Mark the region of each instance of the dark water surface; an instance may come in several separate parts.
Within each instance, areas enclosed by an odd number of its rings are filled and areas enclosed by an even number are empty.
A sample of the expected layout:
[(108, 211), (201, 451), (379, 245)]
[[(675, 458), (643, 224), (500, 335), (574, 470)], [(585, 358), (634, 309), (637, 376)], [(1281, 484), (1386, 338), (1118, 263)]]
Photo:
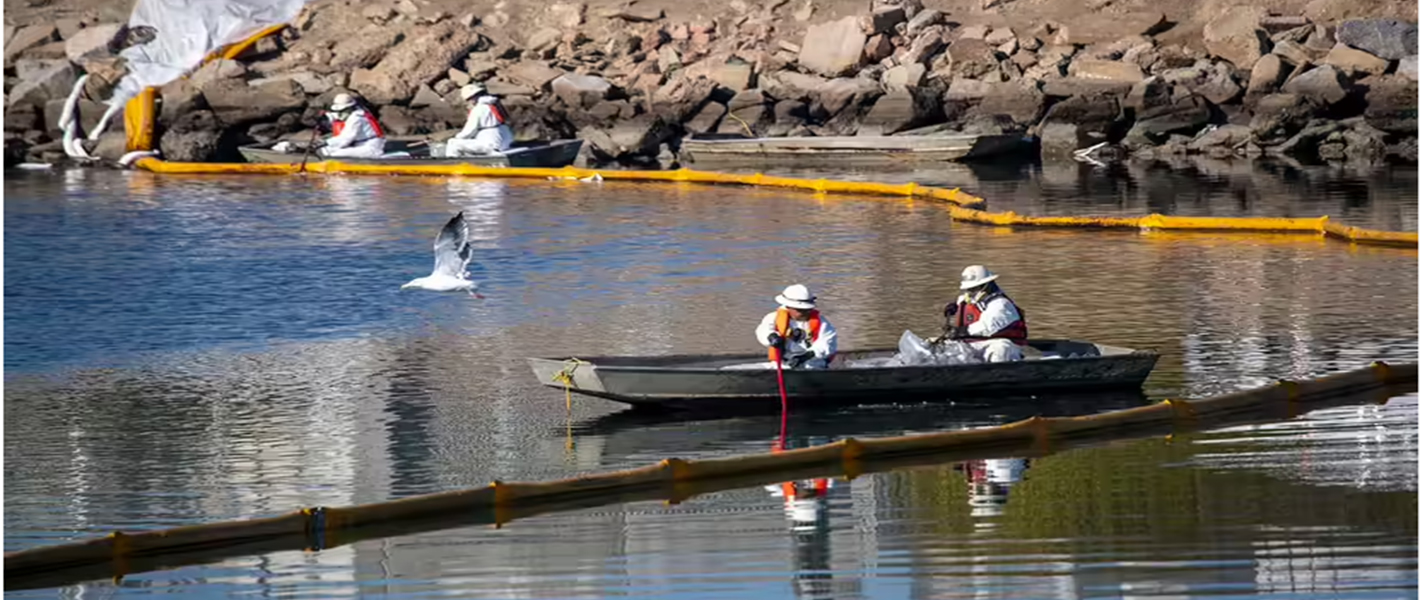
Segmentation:
[[(904, 329), (930, 334), (963, 266), (985, 262), (1030, 316), (1032, 334), (1155, 349), (1163, 355), (1142, 396), (1055, 398), (1025, 407), (871, 406), (794, 417), (791, 443), (990, 425), (1033, 415), (1092, 412), (1168, 397), (1196, 397), (1362, 366), (1374, 360), (1416, 360), (1417, 252), (1349, 246), (1308, 236), (1010, 230), (955, 223), (933, 202), (695, 186), (367, 177), (189, 177), (91, 171), (7, 175), (5, 185), (5, 550), (99, 535), (366, 502), (509, 481), (528, 481), (644, 465), (669, 456), (697, 458), (768, 450), (778, 432), (777, 417), (648, 423), (605, 401), (577, 398), (567, 416), (560, 391), (538, 387), (523, 358), (544, 355), (708, 353), (753, 350), (752, 328), (788, 282), (810, 284), (848, 347), (893, 345)], [(1328, 408), (1291, 421), (1074, 450), (1032, 460), (933, 466), (838, 480), (820, 499), (786, 502), (777, 489), (738, 489), (680, 504), (632, 503), (516, 521), (503, 528), (462, 528), (362, 542), (317, 552), (281, 552), (15, 595), (256, 594), (314, 597), (395, 594), (483, 597), (722, 597), (1021, 598), (1258, 595), (1276, 597), (1414, 597), (1416, 578), (1416, 397), (1412, 393), (1387, 402)], [(1199, 214), (1333, 217), (1368, 227), (1415, 230), (1415, 170), (1355, 173), (1306, 170), (1218, 173), (1155, 168), (1138, 172), (945, 170), (902, 179), (963, 186), (1004, 209), (1045, 214)], [(399, 284), (429, 272), (432, 234), (457, 209), (470, 216), (477, 247), (473, 272), (488, 299), (398, 291)]]

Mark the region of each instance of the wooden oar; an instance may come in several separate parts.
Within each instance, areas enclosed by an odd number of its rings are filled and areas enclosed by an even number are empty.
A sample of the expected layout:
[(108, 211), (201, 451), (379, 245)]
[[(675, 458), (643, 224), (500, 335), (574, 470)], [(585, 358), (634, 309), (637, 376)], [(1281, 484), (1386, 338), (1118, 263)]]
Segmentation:
[(319, 127), (313, 127), (311, 137), (306, 147), (298, 172), (303, 173), (305, 172), (306, 164), (314, 146), (317, 135), (320, 129)]

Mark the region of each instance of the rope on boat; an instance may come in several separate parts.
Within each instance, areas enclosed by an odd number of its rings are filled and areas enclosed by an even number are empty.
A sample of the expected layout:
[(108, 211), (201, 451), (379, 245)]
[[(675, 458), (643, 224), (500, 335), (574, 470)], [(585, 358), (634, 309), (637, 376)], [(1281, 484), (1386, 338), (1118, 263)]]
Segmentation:
[(578, 366), (586, 364), (590, 364), (574, 357), (572, 357), (564, 361), (564, 367), (551, 378), (555, 381), (563, 384), (566, 397), (566, 408), (569, 413), (571, 409), (571, 399), (570, 388), (574, 381), (573, 376)]

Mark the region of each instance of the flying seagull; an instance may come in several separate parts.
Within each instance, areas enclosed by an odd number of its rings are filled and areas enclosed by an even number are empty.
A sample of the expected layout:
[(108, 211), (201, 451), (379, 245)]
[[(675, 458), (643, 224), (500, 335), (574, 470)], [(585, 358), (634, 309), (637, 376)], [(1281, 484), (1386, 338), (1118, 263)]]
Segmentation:
[(469, 278), (466, 268), (471, 259), (472, 250), (469, 241), (469, 231), (461, 211), (445, 224), (435, 239), (433, 248), (435, 261), (433, 271), (430, 276), (417, 278), (403, 285), (401, 289), (421, 289), (439, 292), (466, 291), (473, 297), (483, 298), (477, 291), (477, 284)]

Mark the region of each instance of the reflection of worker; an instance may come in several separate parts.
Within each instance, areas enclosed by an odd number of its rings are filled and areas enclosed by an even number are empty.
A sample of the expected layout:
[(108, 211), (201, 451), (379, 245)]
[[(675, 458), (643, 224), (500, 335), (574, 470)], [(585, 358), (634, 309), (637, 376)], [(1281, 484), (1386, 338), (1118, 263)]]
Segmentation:
[(833, 589), (828, 496), (834, 486), (832, 479), (818, 478), (811, 480), (785, 482), (776, 486), (766, 486), (772, 495), (783, 498), (786, 515), (790, 524), (794, 547), (795, 595), (821, 597), (831, 594)]
[(988, 528), (994, 526), (990, 518), (999, 517), (1003, 512), (1011, 487), (1022, 480), (1029, 463), (1027, 459), (1018, 458), (970, 460), (956, 467), (963, 470), (968, 483), (968, 501), (972, 516), (983, 520), (977, 524), (979, 528)]

